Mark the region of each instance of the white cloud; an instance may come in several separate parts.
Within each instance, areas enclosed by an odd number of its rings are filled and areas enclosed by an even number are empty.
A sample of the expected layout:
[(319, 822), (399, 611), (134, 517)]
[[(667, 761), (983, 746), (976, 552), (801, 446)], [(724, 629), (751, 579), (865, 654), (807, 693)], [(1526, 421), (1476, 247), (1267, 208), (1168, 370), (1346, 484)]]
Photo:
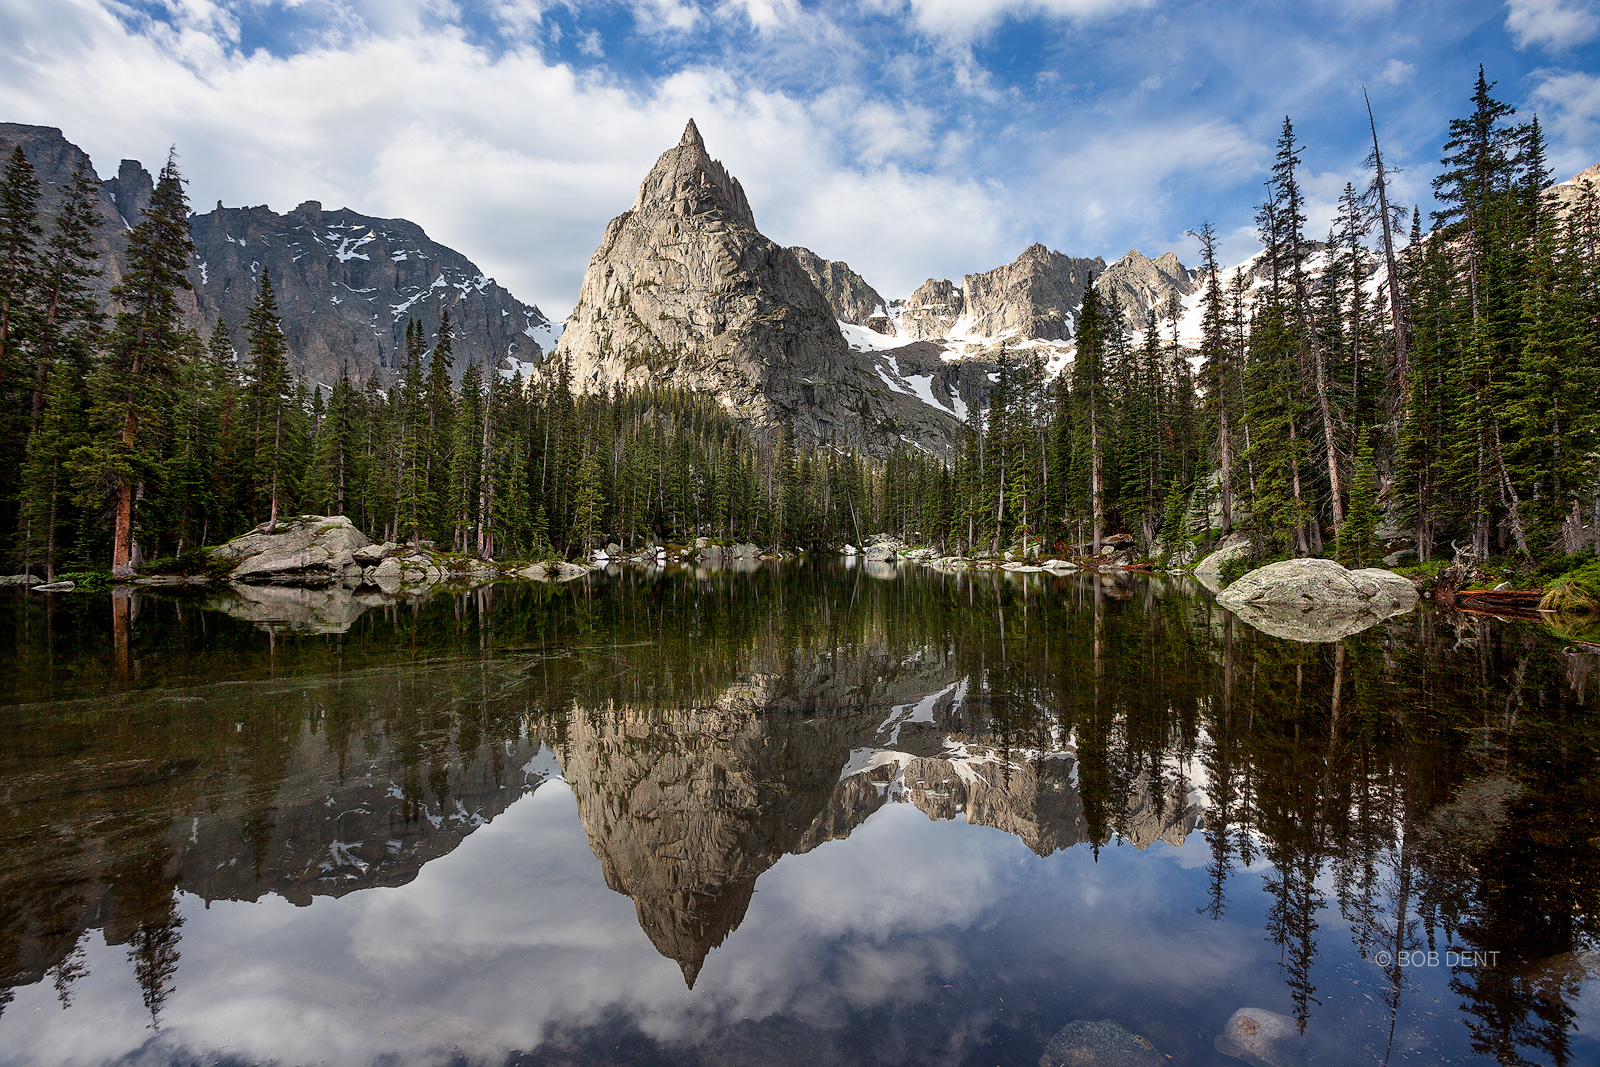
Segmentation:
[(1506, 0), (1508, 12), (1505, 25), (1521, 49), (1538, 44), (1552, 51), (1563, 51), (1592, 40), (1600, 30), (1600, 18), (1589, 0)]
[(1410, 81), (1417, 71), (1414, 65), (1397, 59), (1391, 59), (1377, 76), (1376, 80), (1381, 84), (1400, 85)]
[(1551, 143), (1551, 160), (1559, 180), (1586, 168), (1600, 159), (1600, 76), (1579, 72), (1545, 71), (1531, 94), (1536, 106), (1540, 107), (1540, 120)]
[(928, 34), (954, 40), (967, 40), (981, 35), (1006, 18), (1041, 15), (1080, 19), (1125, 12), (1129, 9), (1150, 6), (1155, 0), (866, 0), (865, 7), (885, 13), (900, 13), (908, 10), (919, 27)]

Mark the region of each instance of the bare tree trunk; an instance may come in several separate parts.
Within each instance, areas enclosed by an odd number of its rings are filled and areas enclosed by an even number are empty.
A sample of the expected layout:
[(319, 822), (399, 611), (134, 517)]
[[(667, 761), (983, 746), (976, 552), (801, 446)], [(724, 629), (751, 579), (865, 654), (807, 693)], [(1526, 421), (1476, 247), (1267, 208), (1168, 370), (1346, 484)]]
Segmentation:
[(1373, 140), (1373, 160), (1378, 196), (1389, 293), (1391, 314), (1396, 352), (1396, 369), (1399, 380), (1403, 383), (1409, 373), (1408, 359), (1409, 338), (1392, 233), (1390, 215), (1386, 192), (1386, 179), (1370, 102), (1363, 88)]
[(1334, 526), (1337, 532), (1342, 525), (1344, 513), (1335, 434), (1325, 374), (1325, 362), (1321, 346), (1314, 346), (1317, 396), (1324, 435), (1331, 494)]
[(1103, 488), (1103, 457), (1100, 445), (1096, 404), (1091, 394), (1090, 407), (1091, 483), (1092, 532), (1092, 555), (1096, 557), (1100, 556), (1104, 529)]

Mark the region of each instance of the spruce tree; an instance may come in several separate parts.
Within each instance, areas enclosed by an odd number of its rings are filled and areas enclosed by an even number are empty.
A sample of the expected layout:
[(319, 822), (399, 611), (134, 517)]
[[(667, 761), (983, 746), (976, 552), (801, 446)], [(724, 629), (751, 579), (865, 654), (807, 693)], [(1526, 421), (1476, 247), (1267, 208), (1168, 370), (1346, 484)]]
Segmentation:
[(251, 367), (254, 434), (253, 477), (255, 506), (268, 509), (270, 526), (275, 526), (288, 485), (294, 453), (286, 439), (286, 424), (293, 398), (285, 341), (269, 272), (263, 268), (256, 296), (248, 311), (247, 323), (248, 349)]
[(26, 337), (29, 329), (31, 291), (36, 281), (39, 241), (42, 231), (37, 216), (40, 187), (32, 167), (21, 146), (16, 145), (0, 178), (0, 390), (8, 387), (17, 339)]
[(155, 433), (170, 408), (171, 386), (183, 350), (182, 315), (176, 293), (191, 288), (185, 272), (193, 249), (188, 227), (188, 203), (174, 153), (163, 168), (148, 208), (127, 237), (127, 269), (122, 283), (112, 291), (124, 309), (118, 316), (110, 341), (90, 379), (91, 410), (89, 442), (74, 451), (73, 466), (86, 506), (95, 507), (109, 500), (113, 514), (111, 560), (113, 576), (126, 577), (132, 574), (135, 551), (135, 486), (159, 475), (160, 442)]

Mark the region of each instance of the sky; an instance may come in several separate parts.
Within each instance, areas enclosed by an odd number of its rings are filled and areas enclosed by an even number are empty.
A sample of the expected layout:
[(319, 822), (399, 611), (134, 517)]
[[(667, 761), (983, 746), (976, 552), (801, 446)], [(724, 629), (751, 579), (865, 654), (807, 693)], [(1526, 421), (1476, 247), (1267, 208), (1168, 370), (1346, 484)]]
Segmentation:
[(891, 300), (930, 278), (982, 271), (1012, 260), (1031, 243), (1111, 262), (1130, 249), (1196, 260), (1190, 230), (1207, 220), (1222, 234), (1225, 263), (1255, 251), (1252, 216), (1286, 116), (1302, 145), (1312, 233), (1325, 232), (1345, 182), (1365, 183), (1370, 136), (1361, 91), (1368, 92), (1399, 201), (1426, 209), (1450, 119), (1464, 117), (1479, 63), (1521, 120), (1539, 114), (1558, 180), (1600, 161), (1600, 0), (1300, 0), (1294, 2), (1115, 0), (165, 0), (0, 0), (0, 120), (58, 126), (109, 176), (123, 157), (157, 168), (174, 146), (195, 208), (266, 204), (283, 213), (305, 200), (413, 221), (553, 318), (567, 314), (607, 221), (632, 205), (640, 180), (693, 116), (711, 150), (743, 183), (764, 234), (848, 263)]

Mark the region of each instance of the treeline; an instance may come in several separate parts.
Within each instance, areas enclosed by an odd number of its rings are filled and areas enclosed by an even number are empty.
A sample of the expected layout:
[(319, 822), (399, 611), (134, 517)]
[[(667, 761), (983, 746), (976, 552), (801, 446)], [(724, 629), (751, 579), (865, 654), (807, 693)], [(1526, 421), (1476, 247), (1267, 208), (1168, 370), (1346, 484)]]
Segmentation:
[(1175, 304), (1149, 316), (1141, 343), (1129, 339), (1113, 300), (1090, 291), (1079, 316), (1077, 361), (1069, 373), (1048, 381), (1037, 364), (1018, 359), (1003, 367), (990, 410), (967, 429), (953, 461), (903, 455), (890, 518), (908, 533), (970, 550), (1041, 544), (1097, 552), (1107, 531), (1131, 533), (1151, 555), (1239, 530), (1251, 535), (1258, 557), (1335, 553), (1350, 563), (1370, 563), (1380, 551), (1374, 534), (1384, 513), (1407, 527), (1422, 561), (1458, 542), (1482, 560), (1501, 552), (1530, 558), (1600, 549), (1600, 355), (1600, 206), (1586, 185), (1562, 206), (1544, 193), (1552, 179), (1538, 118), (1518, 125), (1480, 72), (1470, 117), (1451, 122), (1429, 234), (1413, 208), (1403, 249), (1404, 212), (1391, 201), (1374, 122), (1369, 188), (1346, 187), (1332, 231), (1321, 241), (1307, 235), (1300, 146), (1286, 118), (1257, 223), (1263, 251), (1226, 278), (1210, 225), (1198, 228), (1203, 271), (1197, 382), (1175, 335), (1163, 344), (1158, 326), (1179, 319)]
[(186, 326), (180, 300), (191, 255), (183, 180), (169, 159), (147, 210), (127, 237), (126, 263), (109, 322), (95, 299), (98, 179), (81, 167), (49, 220), (39, 220), (40, 187), (19, 147), (0, 178), (0, 440), (17, 462), (0, 467), (0, 546), (12, 564), (43, 572), (180, 555), (286, 513), (346, 513), (373, 537), (422, 541), (486, 556), (574, 555), (603, 540), (718, 538), (807, 547), (838, 545), (884, 529), (955, 552), (1100, 552), (1109, 533), (1129, 534), (1152, 557), (1244, 531), (1260, 558), (1321, 553), (1370, 564), (1382, 514), (1408, 530), (1422, 561), (1451, 545), (1532, 559), (1600, 548), (1600, 337), (1600, 200), (1585, 186), (1559, 206), (1543, 193), (1551, 179), (1538, 119), (1517, 124), (1480, 71), (1470, 116), (1450, 123), (1430, 232), (1390, 201), (1374, 122), (1369, 188), (1347, 187), (1325, 240), (1308, 235), (1299, 142), (1286, 118), (1257, 222), (1263, 251), (1226, 277), (1211, 225), (1201, 225), (1200, 351), (1179, 344), (1179, 302), (1149, 313), (1143, 331), (1128, 331), (1115, 297), (1090, 289), (1078, 314), (1074, 365), (1053, 379), (1027, 354), (1002, 355), (990, 399), (941, 455), (902, 446), (881, 462), (742, 428), (709, 399), (666, 389), (576, 396), (560, 366), (527, 383), (475, 365), (454, 382), (449, 322), (433, 338), (408, 325), (404, 363), (390, 384), (341, 377), (326, 393), (292, 377), (269, 276), (262, 275), (247, 321), (202, 337)]
[(13, 565), (48, 574), (71, 566), (129, 572), (141, 560), (180, 556), (287, 513), (345, 513), (373, 537), (421, 542), (489, 557), (573, 556), (610, 537), (636, 548), (645, 539), (686, 540), (698, 536), (806, 546), (858, 539), (878, 522), (882, 473), (853, 453), (806, 453), (785, 433), (756, 438), (707, 397), (664, 388), (575, 397), (563, 366), (530, 383), (473, 363), (455, 387), (449, 315), (434, 338), (408, 322), (403, 363), (388, 388), (374, 378), (358, 384), (345, 373), (325, 392), (293, 377), (270, 276), (264, 273), (238, 336), (220, 321), (206, 340), (186, 324), (180, 300), (192, 251), (182, 177), (169, 159), (146, 212), (128, 235), (126, 270), (112, 293), (120, 310), (109, 323), (94, 297), (98, 179), (82, 167), (52, 219), (39, 221), (40, 185), (18, 147), (0, 184), (0, 437), (16, 462), (0, 470), (0, 532)]

